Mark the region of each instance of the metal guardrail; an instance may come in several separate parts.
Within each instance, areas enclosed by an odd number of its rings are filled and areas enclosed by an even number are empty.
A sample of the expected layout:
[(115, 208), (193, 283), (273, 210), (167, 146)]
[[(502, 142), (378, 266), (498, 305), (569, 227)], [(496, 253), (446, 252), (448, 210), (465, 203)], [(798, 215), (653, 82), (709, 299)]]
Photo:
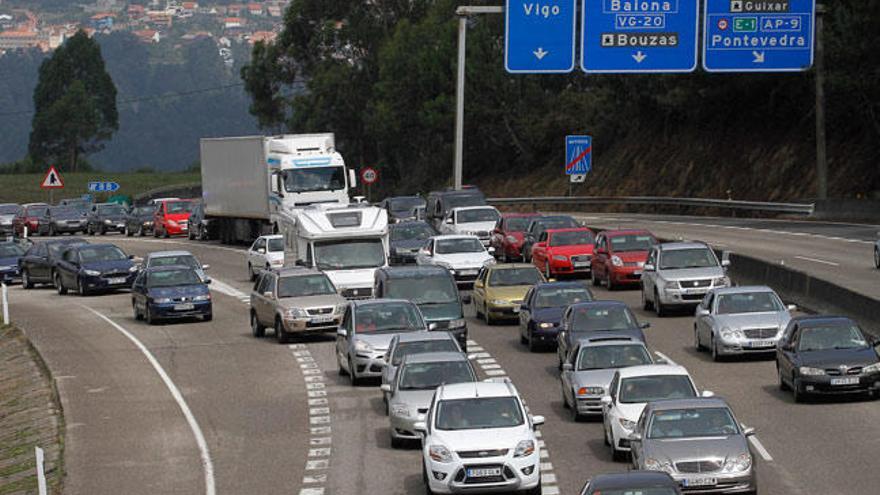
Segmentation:
[(617, 197), (595, 196), (561, 196), (557, 197), (524, 197), (502, 198), (488, 198), (487, 203), (494, 205), (512, 205), (521, 204), (544, 205), (550, 204), (571, 205), (637, 205), (703, 207), (796, 214), (811, 215), (814, 211), (815, 205), (811, 203), (782, 203), (716, 199), (663, 197), (649, 196)]

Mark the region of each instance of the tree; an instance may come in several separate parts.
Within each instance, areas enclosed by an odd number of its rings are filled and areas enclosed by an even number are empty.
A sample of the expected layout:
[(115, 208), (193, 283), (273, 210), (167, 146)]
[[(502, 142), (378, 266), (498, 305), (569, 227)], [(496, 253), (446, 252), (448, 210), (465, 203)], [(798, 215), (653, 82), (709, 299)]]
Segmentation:
[(69, 171), (76, 171), (80, 156), (101, 150), (119, 126), (116, 104), (116, 87), (106, 70), (100, 47), (81, 29), (40, 66), (38, 83), (33, 96), (35, 111), (29, 145), (29, 153), (35, 162), (55, 161), (69, 164)]

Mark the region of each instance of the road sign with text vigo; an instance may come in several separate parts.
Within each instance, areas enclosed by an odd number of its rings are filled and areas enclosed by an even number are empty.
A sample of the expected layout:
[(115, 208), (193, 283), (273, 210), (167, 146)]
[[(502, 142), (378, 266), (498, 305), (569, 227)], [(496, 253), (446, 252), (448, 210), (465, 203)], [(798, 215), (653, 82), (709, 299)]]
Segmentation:
[(699, 12), (699, 0), (582, 0), (582, 30), (581, 69), (588, 73), (691, 72), (696, 69), (697, 59)]
[(703, 67), (708, 72), (773, 72), (802, 71), (810, 68), (813, 63), (815, 0), (705, 0), (703, 55)]
[(505, 15), (505, 69), (511, 73), (566, 73), (574, 70), (575, 60), (576, 6), (577, 0), (506, 0)]

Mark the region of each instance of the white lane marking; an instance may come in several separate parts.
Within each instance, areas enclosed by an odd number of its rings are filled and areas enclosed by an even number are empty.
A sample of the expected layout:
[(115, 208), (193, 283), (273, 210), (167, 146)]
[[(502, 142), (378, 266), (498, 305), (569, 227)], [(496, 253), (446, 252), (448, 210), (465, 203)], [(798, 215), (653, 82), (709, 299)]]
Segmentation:
[(670, 365), (677, 365), (677, 363), (670, 358), (664, 354), (658, 351), (655, 351), (655, 354)]
[(557, 495), (560, 493), (560, 489), (556, 486), (542, 486), (542, 495)]
[(506, 376), (506, 372), (504, 370), (500, 369), (488, 369), (490, 370), (485, 370), (484, 372), (487, 376), (494, 377)]
[(800, 259), (806, 261), (828, 265), (838, 267), (836, 266), (841, 266), (837, 263), (833, 262), (819, 259), (802, 256), (793, 256), (797, 259)]
[(214, 468), (205, 438), (199, 425), (182, 394), (150, 351), (135, 336), (112, 320), (101, 313), (85, 305), (79, 305), (105, 321), (129, 339), (145, 356), (165, 384), (184, 415), (194, 436), (200, 452), (204, 474), (206, 495), (215, 495)]
[(219, 292), (232, 297), (236, 298), (240, 300), (249, 302), (249, 295), (222, 281), (215, 278), (212, 279), (212, 283), (211, 287)]
[(754, 447), (765, 461), (773, 461), (773, 458), (763, 445), (754, 434), (753, 436), (748, 437), (750, 441)]

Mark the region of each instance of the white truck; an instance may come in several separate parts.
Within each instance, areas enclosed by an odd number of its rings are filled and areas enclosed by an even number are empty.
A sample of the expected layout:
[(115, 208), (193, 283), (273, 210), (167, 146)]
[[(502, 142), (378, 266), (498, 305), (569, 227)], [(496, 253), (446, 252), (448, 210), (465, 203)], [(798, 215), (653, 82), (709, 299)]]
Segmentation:
[(348, 168), (340, 154), (336, 151), (334, 134), (318, 134), (210, 138), (200, 139), (202, 190), (205, 215), (211, 225), (211, 234), (225, 243), (251, 242), (261, 235), (278, 233), (279, 215), (292, 215), (295, 210), (313, 204), (332, 203), (345, 205), (349, 203), (349, 191), (356, 186), (354, 170)]

